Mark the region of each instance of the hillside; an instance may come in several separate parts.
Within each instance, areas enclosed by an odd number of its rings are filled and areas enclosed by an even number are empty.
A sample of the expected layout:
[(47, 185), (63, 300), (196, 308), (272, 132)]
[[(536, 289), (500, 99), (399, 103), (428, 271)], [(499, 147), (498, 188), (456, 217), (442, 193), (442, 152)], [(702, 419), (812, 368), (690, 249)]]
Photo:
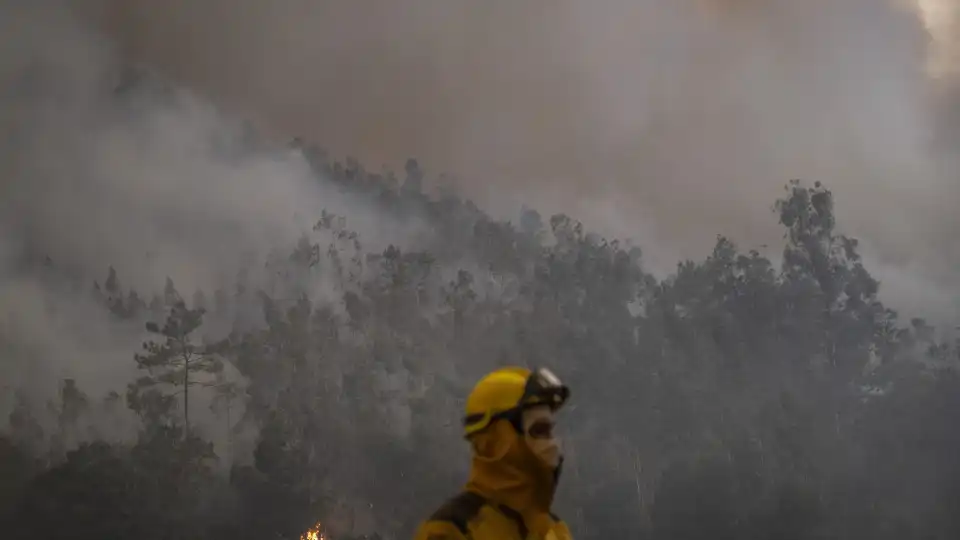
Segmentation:
[(464, 481), (467, 453), (458, 427), (463, 397), (477, 377), (500, 364), (548, 365), (572, 386), (571, 406), (561, 415), (567, 460), (557, 508), (578, 539), (625, 538), (675, 539), (956, 538), (960, 532), (960, 437), (954, 429), (960, 409), (959, 347), (922, 319), (902, 320), (878, 298), (881, 285), (863, 264), (856, 239), (844, 235), (827, 179), (788, 182), (769, 219), (783, 230), (786, 248), (776, 255), (740, 250), (735, 239), (718, 236), (713, 251), (658, 280), (645, 267), (642, 246), (593, 234), (573, 217), (525, 210), (513, 221), (499, 221), (431, 178), (414, 158), (401, 173), (367, 171), (356, 159), (338, 161), (304, 140), (279, 145), (148, 73), (110, 68), (92, 75), (81, 68), (90, 50), (65, 59), (37, 44), (37, 56), (0, 72), (21, 83), (10, 102), (11, 136), (0, 143), (2, 263), (0, 349), (9, 414), (0, 443), (0, 526), (14, 539), (119, 538), (296, 539), (319, 521), (330, 538), (407, 538), (421, 519)]

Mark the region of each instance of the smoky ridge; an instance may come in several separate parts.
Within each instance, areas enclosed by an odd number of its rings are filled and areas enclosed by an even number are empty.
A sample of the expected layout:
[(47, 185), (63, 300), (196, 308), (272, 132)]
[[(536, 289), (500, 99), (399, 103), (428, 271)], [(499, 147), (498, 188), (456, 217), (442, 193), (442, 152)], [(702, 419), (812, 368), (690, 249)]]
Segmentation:
[[(0, 349), (2, 353), (4, 494), (0, 519), (16, 538), (173, 535), (207, 538), (409, 538), (424, 519), (463, 483), (470, 458), (460, 430), (463, 400), (478, 377), (503, 365), (549, 365), (573, 390), (571, 402), (557, 417), (566, 458), (556, 505), (576, 537), (712, 538), (717, 535), (794, 537), (946, 537), (958, 527), (953, 516), (957, 347), (948, 268), (929, 261), (950, 260), (949, 221), (933, 220), (951, 193), (943, 175), (915, 189), (847, 180), (891, 162), (874, 162), (852, 172), (790, 158), (721, 174), (771, 174), (764, 182), (703, 187), (718, 204), (702, 211), (705, 222), (660, 219), (656, 211), (632, 222), (602, 198), (578, 205), (564, 192), (591, 193), (583, 179), (602, 177), (621, 157), (597, 165), (597, 176), (560, 164), (571, 185), (538, 180), (499, 192), (470, 182), (487, 173), (502, 186), (545, 158), (546, 139), (486, 170), (471, 164), (502, 155), (491, 139), (449, 141), (469, 177), (430, 174), (451, 158), (401, 157), (393, 167), (378, 166), (391, 152), (349, 159), (310, 141), (338, 139), (336, 130), (319, 137), (246, 115), (256, 102), (220, 104), (209, 86), (195, 91), (171, 69), (130, 61), (120, 40), (96, 32), (58, 3), (0, 2), (0, 32), (17, 45), (0, 53), (0, 119), (9, 129), (0, 146)], [(716, 2), (696, 25), (743, 28), (741, 37), (713, 36), (730, 48), (754, 49), (758, 21), (778, 30), (820, 18), (782, 2)], [(649, 176), (707, 175), (706, 163), (681, 169), (671, 150), (699, 127), (667, 122), (643, 155), (652, 160)], [(531, 17), (589, 29), (609, 22), (611, 16), (566, 5), (555, 13), (526, 7), (509, 28), (519, 32)], [(694, 179), (641, 192), (664, 212), (694, 214), (696, 202), (673, 190), (702, 188)], [(836, 9), (832, 47), (853, 14), (898, 28), (902, 18), (854, 1)], [(897, 222), (903, 209), (932, 218), (894, 238), (870, 220)], [(220, 13), (214, 1), (194, 9), (171, 3), (178, 24)], [(901, 249), (923, 239), (945, 252), (930, 260)], [(873, 148), (909, 148), (907, 136), (878, 134)], [(782, 63), (800, 67), (828, 56), (816, 47)], [(680, 6), (657, 15), (666, 26), (693, 16)], [(802, 88), (829, 97), (838, 89), (826, 77)], [(267, 26), (285, 18), (263, 6), (250, 12)], [(756, 208), (736, 226), (721, 207)], [(623, 179), (597, 188), (615, 196), (632, 188)], [(895, 70), (867, 67), (856, 73), (880, 79)], [(779, 144), (808, 145), (808, 135), (784, 135)], [(594, 93), (602, 74), (587, 73), (585, 87)], [(845, 96), (830, 103), (867, 114)], [(206, 54), (188, 31), (182, 46)], [(949, 120), (941, 120), (936, 135), (949, 141)], [(457, 29), (458, 11), (448, 6), (445, 20)], [(890, 194), (906, 194), (903, 207), (889, 206)], [(591, 42), (589, 58), (614, 46)], [(610, 113), (596, 113), (588, 123), (608, 124)], [(604, 128), (599, 139), (616, 147), (617, 138)], [(362, 138), (343, 128), (346, 147)], [(391, 40), (398, 31), (374, 22)], [(788, 125), (794, 114), (772, 115)], [(580, 98), (566, 95), (561, 110)]]

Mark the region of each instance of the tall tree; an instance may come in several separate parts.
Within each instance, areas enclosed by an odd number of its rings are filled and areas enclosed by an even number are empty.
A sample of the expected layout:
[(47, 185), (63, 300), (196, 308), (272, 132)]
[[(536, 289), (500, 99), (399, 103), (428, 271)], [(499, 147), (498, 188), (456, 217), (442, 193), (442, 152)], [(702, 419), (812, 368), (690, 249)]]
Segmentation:
[(175, 393), (182, 392), (184, 438), (188, 437), (190, 429), (190, 388), (196, 386), (216, 386), (215, 377), (224, 370), (220, 354), (221, 344), (207, 345), (195, 343), (194, 332), (201, 327), (205, 310), (201, 308), (189, 309), (182, 300), (176, 300), (170, 310), (165, 323), (161, 326), (154, 322), (145, 323), (147, 331), (159, 337), (159, 341), (148, 341), (143, 344), (144, 353), (134, 355), (139, 368), (148, 373), (133, 383), (132, 392), (140, 394), (156, 388), (163, 393), (162, 388), (180, 388)]

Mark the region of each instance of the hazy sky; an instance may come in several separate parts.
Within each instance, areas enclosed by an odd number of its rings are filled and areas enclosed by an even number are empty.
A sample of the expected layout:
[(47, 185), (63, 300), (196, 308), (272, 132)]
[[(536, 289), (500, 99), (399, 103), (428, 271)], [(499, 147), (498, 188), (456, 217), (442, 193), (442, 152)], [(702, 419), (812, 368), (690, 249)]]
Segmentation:
[(899, 282), (905, 298), (944, 301), (944, 293), (930, 279), (956, 284), (953, 270), (960, 261), (960, 221), (953, 210), (960, 199), (960, 184), (951, 150), (956, 147), (951, 120), (956, 0), (596, 0), (485, 0), (350, 0), (80, 0), (84, 10), (119, 40), (126, 52), (278, 133), (304, 136), (340, 155), (356, 155), (372, 169), (416, 156), (429, 171), (455, 173), (466, 193), (504, 216), (525, 201), (548, 211), (566, 210), (604, 232), (639, 238), (660, 268), (669, 268), (678, 257), (701, 257), (721, 232), (749, 247), (779, 240), (769, 206), (790, 177), (825, 181), (837, 194), (842, 227), (862, 239), (878, 273), (888, 283)]

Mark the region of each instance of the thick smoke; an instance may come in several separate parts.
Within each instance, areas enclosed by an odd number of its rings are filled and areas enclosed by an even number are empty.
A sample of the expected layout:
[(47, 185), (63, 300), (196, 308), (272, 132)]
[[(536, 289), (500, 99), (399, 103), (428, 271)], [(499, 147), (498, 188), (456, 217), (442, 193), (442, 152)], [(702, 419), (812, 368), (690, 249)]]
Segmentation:
[(960, 4), (952, 0), (916, 0), (915, 7), (920, 19), (931, 39), (931, 46), (928, 57), (927, 68), (932, 77), (939, 79), (955, 77), (960, 69), (960, 26)]
[[(242, 151), (242, 132), (204, 102), (179, 92), (114, 99), (120, 62), (143, 61), (273, 133), (305, 136), (341, 155), (354, 154), (373, 167), (415, 156), (433, 170), (455, 172), (465, 193), (506, 217), (524, 202), (548, 211), (567, 211), (606, 233), (636, 237), (661, 272), (680, 257), (701, 257), (719, 232), (749, 247), (778, 244), (769, 204), (789, 177), (823, 180), (838, 193), (841, 227), (862, 239), (889, 300), (910, 312), (946, 317), (955, 313), (958, 217), (954, 123), (956, 10), (952, 1), (812, 0), (696, 0), (669, 2), (612, 0), (597, 5), (569, 0), (548, 3), (410, 1), (306, 2), (85, 0), (69, 4), (119, 42), (121, 55), (51, 2), (2, 1), (3, 48), (0, 58), (2, 141), (0, 208), (4, 261), (17, 261), (25, 244), (78, 273), (100, 276), (113, 263), (125, 284), (149, 292), (169, 274), (183, 291), (228, 283), (245, 257), (291, 243), (323, 206), (346, 213), (368, 242), (411, 238), (353, 203), (323, 190), (297, 156)], [(62, 294), (10, 263), (3, 266), (2, 302), (17, 348), (60, 359), (64, 349), (99, 360), (43, 369), (112, 372), (107, 366), (129, 365), (130, 349), (83, 326), (97, 322), (49, 308)]]
[(548, 211), (566, 210), (603, 232), (640, 239), (658, 270), (668, 270), (679, 257), (701, 257), (717, 233), (729, 235), (748, 247), (776, 246), (780, 237), (768, 207), (789, 178), (825, 181), (838, 195), (843, 229), (861, 238), (889, 299), (907, 311), (949, 316), (957, 311), (955, 269), (960, 257), (954, 208), (960, 196), (952, 153), (958, 135), (946, 116), (954, 103), (957, 7), (955, 0), (612, 0), (594, 3), (571, 0), (551, 2), (362, 1), (90, 0), (88, 12), (117, 38), (130, 56), (154, 63), (175, 77), (282, 132), (302, 134), (341, 155), (355, 155), (376, 166), (416, 156), (435, 171), (459, 174), (461, 189), (494, 211), (511, 217), (522, 201)]
[[(260, 267), (270, 251), (287, 255), (325, 209), (348, 217), (347, 225), (360, 233), (365, 245), (375, 250), (389, 242), (405, 245), (416, 240), (416, 225), (388, 223), (362, 204), (319, 182), (302, 156), (283, 145), (253, 145), (242, 125), (227, 122), (213, 107), (180, 90), (132, 78), (111, 44), (94, 34), (58, 2), (0, 0), (0, 123), (0, 355), (0, 377), (6, 389), (23, 387), (35, 396), (51, 396), (61, 378), (73, 378), (96, 398), (111, 390), (122, 391), (136, 369), (133, 358), (144, 336), (117, 327), (90, 294), (94, 278), (103, 283), (109, 264), (115, 268), (123, 288), (149, 295), (162, 290), (168, 275), (188, 301), (195, 290), (230, 289), (242, 267)], [(11, 393), (4, 391), (0, 414), (10, 405)]]

